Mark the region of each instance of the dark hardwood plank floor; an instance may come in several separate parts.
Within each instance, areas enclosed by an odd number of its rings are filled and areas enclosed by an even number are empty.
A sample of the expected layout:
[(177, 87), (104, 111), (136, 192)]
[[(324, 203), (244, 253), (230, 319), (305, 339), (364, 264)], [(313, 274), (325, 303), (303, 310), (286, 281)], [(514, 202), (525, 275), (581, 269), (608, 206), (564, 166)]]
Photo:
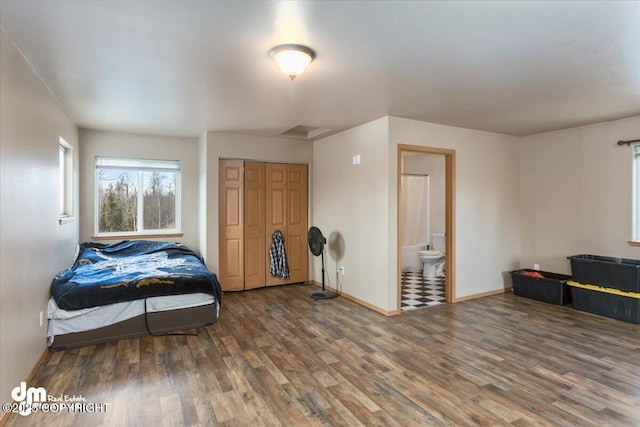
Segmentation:
[(456, 304), (445, 304), (388, 318), (342, 298), (324, 301), (311, 300), (309, 286), (293, 285), (224, 295), (221, 319), (217, 325), (197, 330), (198, 336), (145, 337), (49, 354), (30, 385), (45, 387), (49, 395), (83, 395), (89, 402), (110, 404), (106, 413), (37, 413), (24, 417), (12, 414), (7, 425), (80, 426), (191, 426), (230, 425), (247, 426), (364, 425), (368, 426), (511, 425), (515, 426), (570, 425), (640, 426), (640, 326), (505, 294)]

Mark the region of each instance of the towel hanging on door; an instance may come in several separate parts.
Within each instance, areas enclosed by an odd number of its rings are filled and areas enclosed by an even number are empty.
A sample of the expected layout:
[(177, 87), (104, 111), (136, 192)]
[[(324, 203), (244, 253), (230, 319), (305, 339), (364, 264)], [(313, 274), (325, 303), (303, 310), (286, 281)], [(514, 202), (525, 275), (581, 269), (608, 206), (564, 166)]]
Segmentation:
[(270, 264), (270, 272), (272, 276), (279, 277), (283, 279), (288, 279), (290, 277), (284, 243), (284, 236), (280, 230), (276, 230), (272, 236), (272, 244), (270, 250), (271, 263)]

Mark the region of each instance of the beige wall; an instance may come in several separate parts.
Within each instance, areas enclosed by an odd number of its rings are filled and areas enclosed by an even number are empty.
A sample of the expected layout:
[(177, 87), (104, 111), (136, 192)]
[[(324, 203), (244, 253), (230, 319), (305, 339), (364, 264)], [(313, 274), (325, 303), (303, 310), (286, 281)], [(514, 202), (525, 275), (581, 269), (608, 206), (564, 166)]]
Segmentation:
[(207, 176), (207, 206), (206, 211), (207, 217), (206, 224), (207, 232), (206, 239), (207, 245), (206, 249), (207, 255), (206, 262), (208, 268), (217, 274), (219, 270), (218, 220), (218, 163), (220, 158), (232, 158), (274, 162), (283, 162), (305, 164), (309, 164), (310, 182), (311, 187), (311, 167), (313, 146), (310, 142), (284, 138), (275, 138), (244, 135), (222, 132), (208, 132), (206, 136)]
[[(396, 166), (397, 162), (397, 145), (402, 144), (451, 149), (456, 151), (455, 204), (456, 242), (456, 298), (498, 290), (510, 285), (505, 273), (518, 267), (520, 258), (520, 226), (519, 147), (517, 137), (391, 117), (390, 124), (391, 155), (389, 161), (391, 173), (391, 217), (393, 222), (397, 216)], [(396, 237), (390, 239), (390, 266), (394, 278), (396, 273)], [(395, 233), (395, 222), (391, 229)]]
[[(388, 118), (382, 118), (315, 142), (313, 152), (313, 219), (312, 224), (320, 228), (327, 239), (334, 233), (340, 233), (345, 242), (345, 253), (339, 264), (345, 267), (342, 290), (352, 296), (384, 310), (396, 310), (389, 303), (389, 266), (387, 262), (389, 250), (389, 224), (388, 207), (389, 201)], [(328, 273), (332, 286), (336, 286), (336, 260), (329, 255), (326, 260)], [(314, 280), (321, 282), (320, 259), (314, 258)], [(361, 165), (352, 165), (352, 156), (361, 154)]]
[[(26, 378), (46, 348), (46, 307), (50, 292), (50, 284), (54, 275), (72, 264), (78, 237), (78, 220), (61, 225), (58, 221), (58, 168), (59, 136), (63, 137), (73, 148), (75, 169), (74, 178), (76, 190), (78, 186), (77, 164), (79, 151), (77, 129), (27, 62), (1, 29), (0, 32), (0, 263), (0, 402), (10, 402), (10, 390)], [(44, 309), (45, 325), (39, 327), (39, 314)], [(78, 209), (77, 191), (74, 195), (74, 211)]]
[(396, 257), (397, 221), (395, 213), (397, 208), (397, 145), (402, 144), (452, 149), (456, 151), (455, 221), (456, 225), (456, 298), (497, 290), (511, 284), (504, 282), (505, 273), (519, 266), (520, 254), (519, 157), (518, 138), (510, 136), (428, 123), (394, 117), (390, 117), (390, 156), (389, 160), (390, 182), (390, 281), (392, 287), (396, 273)]
[[(313, 219), (326, 235), (336, 232), (343, 234), (346, 247), (344, 259), (339, 263), (346, 268), (343, 291), (385, 311), (395, 311), (397, 305), (397, 145), (402, 144), (452, 149), (456, 151), (456, 298), (503, 289), (509, 285), (507, 272), (519, 267), (520, 250), (519, 145), (516, 137), (433, 124), (394, 117), (386, 117), (314, 142)], [(335, 262), (330, 260), (327, 267), (335, 283)], [(352, 155), (361, 154), (362, 164), (357, 166), (352, 165)], [(319, 280), (318, 268), (314, 279)]]
[(570, 274), (570, 264), (566, 256), (582, 254), (591, 254), (635, 258), (640, 258), (640, 248), (630, 247), (627, 243), (632, 237), (632, 147), (618, 146), (616, 141), (640, 138), (640, 116), (631, 118), (524, 137), (520, 141), (522, 228), (522, 250), (521, 267), (530, 267), (537, 262), (542, 270)]
[(197, 138), (164, 137), (82, 129), (80, 133), (80, 140), (82, 148), (80, 163), (80, 175), (81, 179), (80, 194), (80, 241), (89, 241), (94, 234), (95, 228), (94, 218), (95, 212), (95, 156), (104, 156), (181, 161), (181, 170), (182, 192), (181, 196), (182, 208), (182, 227), (183, 237), (169, 239), (183, 243), (199, 252), (198, 187), (199, 178), (198, 171), (199, 166), (198, 157), (198, 142)]

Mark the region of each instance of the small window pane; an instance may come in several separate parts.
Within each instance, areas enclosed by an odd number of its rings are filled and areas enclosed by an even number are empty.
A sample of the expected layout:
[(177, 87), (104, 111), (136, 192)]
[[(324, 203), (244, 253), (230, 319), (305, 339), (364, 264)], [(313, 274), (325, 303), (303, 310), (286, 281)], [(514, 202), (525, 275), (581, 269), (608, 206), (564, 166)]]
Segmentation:
[(59, 213), (62, 217), (66, 214), (65, 210), (66, 190), (66, 173), (67, 175), (66, 166), (66, 149), (63, 145), (59, 145)]
[(634, 148), (635, 153), (634, 158), (634, 185), (633, 189), (634, 193), (634, 206), (633, 241), (640, 241), (640, 146), (636, 145)]
[(100, 169), (98, 176), (98, 228), (100, 233), (121, 232), (133, 232), (137, 231), (137, 200), (136, 171), (117, 169)]
[(143, 203), (144, 208), (143, 217), (144, 230), (153, 230), (176, 229), (176, 190), (177, 174), (174, 172), (159, 172), (143, 172), (143, 192), (144, 196)]

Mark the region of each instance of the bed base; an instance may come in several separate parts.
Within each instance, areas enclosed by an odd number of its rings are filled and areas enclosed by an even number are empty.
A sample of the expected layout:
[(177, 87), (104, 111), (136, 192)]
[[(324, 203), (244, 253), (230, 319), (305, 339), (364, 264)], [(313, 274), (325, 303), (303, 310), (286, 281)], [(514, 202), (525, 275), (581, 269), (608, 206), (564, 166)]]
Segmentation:
[[(87, 331), (59, 335), (55, 336), (53, 344), (49, 347), (50, 351), (56, 351), (97, 344), (149, 335), (145, 322), (145, 313), (133, 318), (100, 328)], [(180, 330), (202, 327), (214, 324), (217, 320), (218, 314), (216, 302), (202, 306), (164, 311), (147, 313), (149, 329), (154, 335), (168, 333)]]

